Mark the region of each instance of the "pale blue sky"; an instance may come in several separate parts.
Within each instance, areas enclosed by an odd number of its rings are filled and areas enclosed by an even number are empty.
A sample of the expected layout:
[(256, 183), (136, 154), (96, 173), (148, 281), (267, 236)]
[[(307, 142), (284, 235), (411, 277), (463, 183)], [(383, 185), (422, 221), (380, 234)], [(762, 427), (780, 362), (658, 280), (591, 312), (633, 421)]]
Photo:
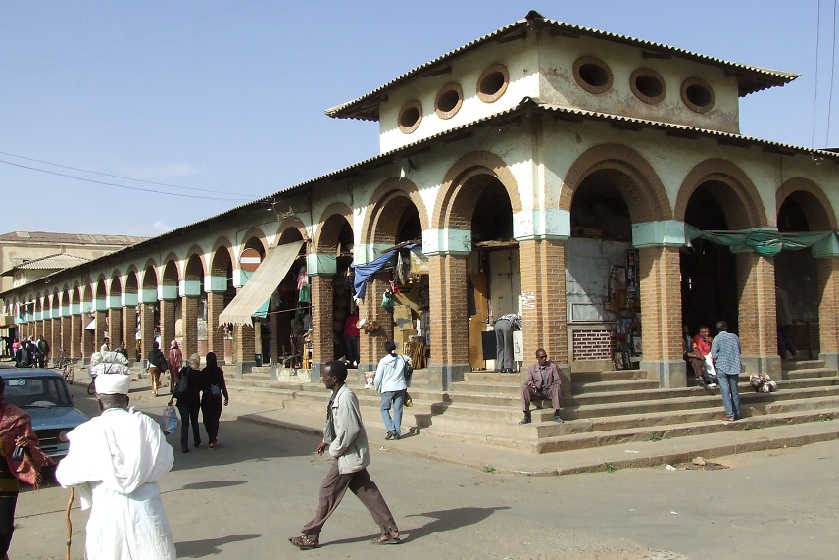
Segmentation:
[[(5, 0), (0, 7), (0, 231), (35, 230), (153, 235), (212, 216), (245, 202), (372, 157), (378, 153), (378, 124), (330, 119), (322, 111), (366, 93), (421, 64), (537, 10), (548, 18), (633, 36), (732, 61), (800, 74), (800, 78), (785, 87), (766, 90), (741, 98), (741, 129), (744, 134), (809, 147), (839, 146), (839, 71), (836, 76), (829, 135), (827, 130), (834, 31), (834, 0), (820, 0), (818, 88), (816, 84), (817, 0), (654, 0), (636, 1), (602, 0), (412, 0), (234, 0), (13, 2)], [(209, 200), (146, 192), (48, 174), (20, 166), (142, 189), (218, 198)], [(81, 172), (66, 167), (196, 189), (189, 190)]]

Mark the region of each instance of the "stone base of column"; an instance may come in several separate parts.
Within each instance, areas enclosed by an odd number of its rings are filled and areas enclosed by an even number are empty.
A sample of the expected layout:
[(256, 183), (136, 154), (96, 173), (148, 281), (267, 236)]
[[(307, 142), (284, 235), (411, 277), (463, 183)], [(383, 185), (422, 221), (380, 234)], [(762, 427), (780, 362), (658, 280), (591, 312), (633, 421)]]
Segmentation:
[(824, 361), (824, 367), (830, 369), (834, 371), (839, 371), (839, 353), (819, 353), (818, 359)]
[(650, 379), (658, 379), (662, 388), (687, 387), (687, 375), (686, 364), (684, 360), (676, 361), (640, 361), (640, 369), (647, 371)]
[(428, 365), (428, 388), (431, 390), (449, 390), (452, 386), (452, 382), (465, 380), (465, 375), (471, 371), (470, 364), (465, 364)]
[(320, 382), (321, 375), (322, 371), (325, 366), (325, 362), (321, 363), (316, 363), (312, 362), (310, 370), (301, 369), (297, 371), (297, 377), (299, 381), (314, 383)]
[(742, 356), (741, 361), (743, 365), (743, 369), (741, 376), (745, 375), (746, 379), (752, 373), (767, 373), (771, 379), (778, 381), (782, 380), (782, 362), (780, 356), (776, 355), (769, 356)]
[(251, 373), (253, 369), (256, 365), (256, 361), (238, 361), (232, 365), (233, 373), (233, 377), (237, 379), (241, 379), (244, 374)]

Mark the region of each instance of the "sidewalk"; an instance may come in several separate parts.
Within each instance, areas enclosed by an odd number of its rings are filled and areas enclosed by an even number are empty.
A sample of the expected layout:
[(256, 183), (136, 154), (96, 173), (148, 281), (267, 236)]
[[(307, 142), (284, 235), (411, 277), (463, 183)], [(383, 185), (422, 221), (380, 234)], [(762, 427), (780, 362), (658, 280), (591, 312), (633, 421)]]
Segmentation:
[[(541, 477), (600, 472), (630, 468), (642, 468), (691, 462), (697, 456), (712, 459), (748, 452), (799, 446), (817, 442), (839, 439), (839, 421), (824, 421), (761, 429), (744, 430), (735, 423), (722, 432), (654, 441), (633, 441), (605, 446), (537, 455), (490, 446), (484, 446), (418, 433), (407, 433), (399, 440), (385, 440), (383, 431), (367, 428), (372, 452), (389, 452), (497, 473)], [(324, 417), (232, 399), (223, 412), (222, 419), (242, 421), (280, 429), (292, 430), (318, 437), (322, 434)], [(151, 408), (152, 404), (162, 410), (168, 400), (168, 388), (158, 397), (152, 396), (148, 378), (132, 381), (131, 399), (142, 409)], [(75, 380), (77, 385), (88, 382), (83, 378)], [(328, 399), (328, 392), (324, 389), (324, 407)]]

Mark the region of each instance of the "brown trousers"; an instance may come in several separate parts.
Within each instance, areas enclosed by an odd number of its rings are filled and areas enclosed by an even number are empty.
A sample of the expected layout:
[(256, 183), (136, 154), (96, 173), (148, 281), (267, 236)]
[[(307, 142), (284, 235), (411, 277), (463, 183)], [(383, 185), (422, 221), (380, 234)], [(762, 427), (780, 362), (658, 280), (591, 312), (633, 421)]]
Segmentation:
[(161, 371), (155, 366), (150, 366), (149, 368), (150, 378), (151, 376), (153, 394), (158, 395), (160, 384)]
[(560, 410), (561, 394), (561, 384), (557, 383), (548, 388), (547, 392), (538, 390), (526, 384), (522, 385), (521, 395), (522, 409), (526, 416), (529, 414), (529, 407), (532, 400), (550, 400), (555, 411)]
[(321, 531), (323, 525), (340, 503), (348, 487), (354, 493), (367, 508), (382, 533), (390, 531), (397, 532), (398, 528), (388, 507), (375, 483), (371, 479), (366, 469), (350, 474), (339, 474), (338, 463), (336, 459), (320, 485), (319, 501), (314, 518), (302, 529), (302, 533), (308, 535), (318, 535)]

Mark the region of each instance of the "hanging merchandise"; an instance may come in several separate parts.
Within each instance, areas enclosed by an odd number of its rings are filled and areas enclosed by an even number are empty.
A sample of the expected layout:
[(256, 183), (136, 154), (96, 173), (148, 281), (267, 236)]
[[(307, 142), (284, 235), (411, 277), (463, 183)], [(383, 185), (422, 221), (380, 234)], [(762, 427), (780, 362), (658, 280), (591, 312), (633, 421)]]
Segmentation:
[(383, 308), (392, 309), (394, 306), (394, 296), (392, 291), (388, 289), (383, 294), (382, 300), (380, 306)]
[[(407, 284), (411, 274), (411, 258), (403, 258), (403, 253), (401, 250), (398, 254), (397, 264), (395, 268), (396, 276), (399, 282), (404, 285)], [(407, 254), (411, 254), (409, 250)]]
[(303, 266), (300, 270), (297, 277), (297, 290), (299, 291), (298, 300), (299, 303), (311, 303), (311, 299), (309, 277), (306, 266)]
[(297, 290), (299, 290), (305, 285), (309, 285), (309, 277), (306, 266), (302, 266), (297, 276)]
[(389, 280), (390, 291), (394, 294), (399, 294), (402, 292), (401, 291), (394, 280)]

